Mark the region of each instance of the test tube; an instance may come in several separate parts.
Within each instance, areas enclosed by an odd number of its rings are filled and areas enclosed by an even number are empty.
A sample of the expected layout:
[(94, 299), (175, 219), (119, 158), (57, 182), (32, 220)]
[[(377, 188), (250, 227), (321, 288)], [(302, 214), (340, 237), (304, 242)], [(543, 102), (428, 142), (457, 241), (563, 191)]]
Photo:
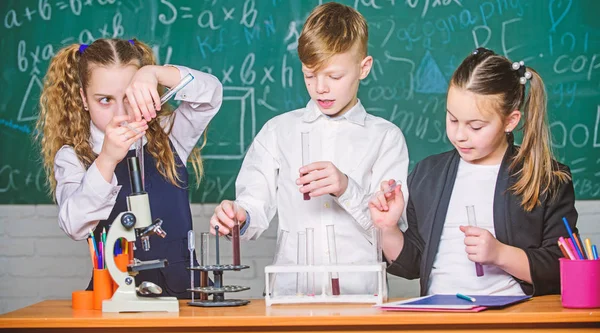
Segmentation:
[[(297, 265), (306, 265), (306, 234), (303, 230), (297, 233)], [(298, 272), (297, 275), (296, 287), (296, 291), (297, 295), (303, 295), (305, 291), (306, 287), (306, 272)]]
[[(476, 219), (475, 208), (473, 205), (468, 205), (470, 206), (466, 206), (468, 221), (469, 226), (477, 227), (477, 223)], [(479, 263), (475, 263), (476, 270), (476, 274), (479, 278), (480, 277), (484, 275), (483, 266)]]
[[(194, 272), (191, 268), (194, 267), (193, 260), (193, 256), (195, 248), (195, 235), (193, 230), (189, 230), (188, 233), (188, 249), (190, 253), (190, 280), (191, 289), (194, 289)], [(194, 292), (191, 292), (192, 303), (194, 300)]]
[(180, 90), (183, 88), (194, 79), (193, 75), (189, 72), (185, 77), (180, 80), (177, 85), (166, 91), (161, 98), (160, 103), (161, 101), (161, 106), (163, 105), (171, 98)]
[[(328, 244), (329, 260), (330, 264), (337, 265), (337, 255), (335, 237), (335, 230), (334, 225), (327, 225), (326, 227)], [(332, 295), (336, 296), (340, 295), (339, 274), (338, 272), (331, 272), (331, 281)]]
[[(302, 166), (304, 166), (310, 163), (310, 152), (309, 154), (310, 149), (309, 132), (302, 132), (301, 134), (302, 150)], [(304, 201), (305, 200), (310, 200), (310, 196), (308, 192), (303, 194)], [(300, 175), (303, 176), (307, 174), (305, 174)]]
[[(285, 247), (289, 233), (287, 230), (281, 229), (279, 232), (277, 240), (275, 256), (273, 261), (273, 265), (276, 265), (282, 261), (283, 257), (283, 250)], [(272, 279), (270, 279), (269, 290), (269, 294), (274, 295), (274, 288), (277, 275), (276, 273), (272, 274)]]
[(136, 143), (136, 157), (139, 159), (140, 163), (140, 169), (142, 182), (142, 190), (146, 191), (145, 190), (145, 184), (144, 159), (143, 138), (142, 136)]
[(374, 254), (374, 258), (376, 263), (380, 263), (383, 261), (382, 250), (382, 242), (381, 238), (382, 236), (381, 231), (379, 228), (373, 227), (372, 232), (372, 242)]
[(232, 230), (232, 234), (233, 256), (233, 266), (237, 266), (241, 265), (240, 250), (240, 224), (237, 218), (237, 210), (238, 206), (237, 203), (233, 202), (234, 217), (233, 220), (234, 224)]
[[(306, 261), (308, 266), (314, 265), (314, 228), (306, 228)], [(315, 296), (315, 284), (314, 282), (315, 276), (314, 272), (308, 272), (307, 277), (307, 296)]]
[[(193, 80), (194, 78), (192, 74), (187, 74), (176, 86), (172, 88), (167, 90), (165, 94), (162, 96), (160, 101), (162, 106), (180, 90)], [(145, 188), (144, 157), (143, 138), (142, 136), (135, 144), (136, 152), (136, 156), (139, 160), (142, 180), (142, 190), (146, 189)], [(139, 134), (139, 132), (128, 125), (127, 122), (123, 122), (122, 125), (127, 127)]]
[[(209, 232), (202, 232), (200, 235), (200, 266), (209, 266)], [(200, 287), (208, 287), (209, 283), (208, 282), (208, 271), (200, 271)], [(208, 294), (204, 293), (200, 293), (200, 300), (208, 300)]]

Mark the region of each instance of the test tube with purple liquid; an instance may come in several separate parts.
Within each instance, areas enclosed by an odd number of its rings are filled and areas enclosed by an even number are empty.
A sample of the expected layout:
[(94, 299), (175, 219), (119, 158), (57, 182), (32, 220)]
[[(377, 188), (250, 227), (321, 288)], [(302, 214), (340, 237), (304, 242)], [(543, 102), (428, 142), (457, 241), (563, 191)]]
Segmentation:
[[(475, 207), (472, 205), (468, 206), (466, 206), (468, 221), (469, 226), (477, 227), (477, 223), (475, 211)], [(484, 275), (483, 266), (479, 263), (475, 263), (476, 271), (477, 276), (480, 277)]]
[(239, 221), (237, 217), (237, 209), (238, 205), (233, 201), (233, 206), (234, 216), (233, 220), (234, 224), (232, 230), (233, 257), (233, 266), (237, 266), (241, 265), (240, 250), (240, 225)]
[[(332, 265), (337, 265), (337, 256), (335, 236), (335, 230), (334, 225), (326, 225), (328, 245), (329, 259), (329, 263)], [(331, 272), (331, 281), (332, 295), (340, 295), (339, 272)]]

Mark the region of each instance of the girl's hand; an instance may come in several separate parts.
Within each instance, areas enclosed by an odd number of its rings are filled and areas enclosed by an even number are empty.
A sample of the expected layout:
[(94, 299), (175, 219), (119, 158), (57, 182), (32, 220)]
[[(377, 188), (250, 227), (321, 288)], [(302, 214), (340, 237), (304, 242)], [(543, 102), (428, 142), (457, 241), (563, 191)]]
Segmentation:
[(135, 121), (138, 122), (142, 120), (143, 117), (147, 123), (156, 117), (156, 112), (160, 110), (161, 106), (159, 94), (157, 90), (159, 80), (156, 66), (144, 66), (136, 72), (125, 92), (133, 113)]
[(393, 191), (388, 192), (388, 190), (394, 182), (394, 180), (391, 180), (382, 182), (381, 187), (381, 191), (379, 191), (374, 194), (369, 202), (369, 208), (374, 226), (384, 231), (391, 229), (399, 229), (398, 224), (404, 209), (404, 198), (401, 189), (401, 185), (397, 185)]
[(127, 125), (121, 125), (129, 119), (129, 115), (121, 115), (119, 116), (115, 116), (107, 125), (105, 129), (105, 136), (101, 152), (100, 151), (101, 160), (115, 166), (125, 157), (129, 149), (133, 143), (144, 135), (148, 126), (145, 120), (130, 123)]
[(465, 250), (468, 255), (468, 259), (476, 263), (497, 265), (498, 260), (502, 249), (505, 245), (499, 241), (486, 229), (470, 226), (459, 226), (460, 230), (465, 234), (464, 244), (466, 245)]

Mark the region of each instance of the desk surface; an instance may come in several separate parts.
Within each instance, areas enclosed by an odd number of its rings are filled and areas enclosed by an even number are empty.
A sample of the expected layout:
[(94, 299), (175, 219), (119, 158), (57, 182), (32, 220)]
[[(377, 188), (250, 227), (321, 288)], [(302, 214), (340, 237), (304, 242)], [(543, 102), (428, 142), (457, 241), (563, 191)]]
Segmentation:
[(188, 306), (185, 301), (180, 301), (180, 313), (125, 313), (119, 314), (88, 310), (72, 310), (70, 300), (48, 300), (0, 316), (0, 328), (31, 330), (40, 328), (63, 332), (65, 328), (76, 329), (77, 332), (88, 331), (123, 330), (128, 332), (151, 331), (187, 332), (200, 331), (204, 332), (213, 331), (296, 331), (376, 331), (401, 330), (409, 332), (437, 332), (447, 329), (463, 331), (488, 331), (493, 328), (495, 332), (509, 331), (514, 332), (518, 331), (529, 332), (536, 330), (562, 332), (577, 330), (600, 330), (600, 309), (564, 309), (561, 305), (559, 296), (542, 296), (504, 309), (496, 310), (487, 310), (477, 313), (405, 312), (384, 312), (365, 304), (328, 304), (276, 305), (266, 308), (263, 300), (252, 300), (248, 306), (224, 308), (202, 308)]

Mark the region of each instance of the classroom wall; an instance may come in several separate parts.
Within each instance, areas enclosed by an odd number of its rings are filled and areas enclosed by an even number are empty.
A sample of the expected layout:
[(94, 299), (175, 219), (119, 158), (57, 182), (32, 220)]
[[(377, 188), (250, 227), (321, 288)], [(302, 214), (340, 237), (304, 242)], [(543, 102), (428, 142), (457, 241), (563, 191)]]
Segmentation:
[[(89, 281), (91, 266), (86, 242), (76, 242), (67, 237), (57, 225), (57, 207), (53, 205), (0, 205), (0, 314), (15, 310), (43, 300), (54, 299), (69, 299), (73, 290), (84, 289)], [(261, 298), (264, 286), (264, 266), (271, 263), (276, 241), (276, 221), (273, 222), (270, 229), (261, 236), (260, 240), (242, 244), (242, 263), (250, 265), (250, 269), (239, 272), (229, 272), (224, 275), (226, 283), (249, 286), (251, 290), (235, 295), (244, 298)], [(600, 244), (600, 201), (577, 201), (576, 206), (580, 216), (578, 226), (582, 235), (590, 238), (595, 244)], [(405, 297), (418, 296), (419, 290), (418, 280), (409, 281), (390, 276), (390, 297)], [(216, 204), (192, 204), (192, 210), (196, 235), (207, 229), (208, 222)], [(231, 247), (222, 245), (222, 262), (231, 262)]]

